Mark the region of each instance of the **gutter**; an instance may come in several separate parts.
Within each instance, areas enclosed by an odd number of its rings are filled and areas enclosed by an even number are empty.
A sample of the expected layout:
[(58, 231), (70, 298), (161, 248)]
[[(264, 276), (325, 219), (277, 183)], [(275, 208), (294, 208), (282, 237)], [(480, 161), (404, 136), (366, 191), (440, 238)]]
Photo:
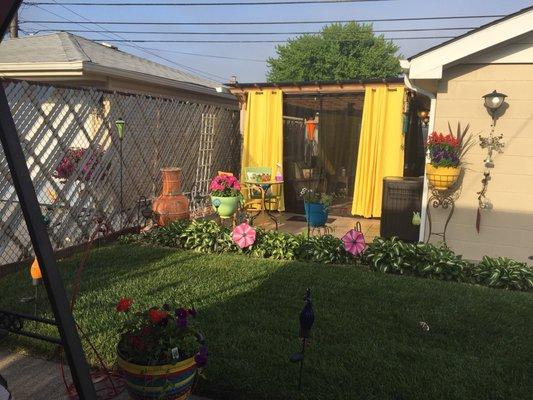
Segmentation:
[[(436, 111), (436, 94), (416, 86), (409, 78), (410, 61), (406, 60), (401, 60), (400, 62), (401, 66), (404, 71), (404, 82), (406, 87), (429, 98), (430, 100), (429, 122), (428, 127), (428, 132), (430, 133), (434, 131), (434, 127)], [(425, 239), (425, 234), (427, 222), (427, 205), (429, 189), (427, 179), (424, 179), (421, 212), (421, 221), (423, 221), (420, 226), (419, 241), (424, 243)]]

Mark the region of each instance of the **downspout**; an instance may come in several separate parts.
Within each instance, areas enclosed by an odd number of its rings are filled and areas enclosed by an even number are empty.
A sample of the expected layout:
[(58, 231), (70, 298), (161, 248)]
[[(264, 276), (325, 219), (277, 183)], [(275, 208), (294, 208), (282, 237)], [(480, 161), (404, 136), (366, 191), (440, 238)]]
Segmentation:
[[(402, 60), (401, 64), (404, 71), (404, 82), (407, 88), (419, 93), (429, 98), (430, 100), (428, 131), (430, 133), (434, 131), (434, 127), (436, 107), (436, 94), (416, 86), (411, 82), (408, 75), (409, 73), (409, 61), (405, 60)], [(422, 222), (420, 226), (419, 241), (424, 243), (425, 239), (425, 234), (427, 223), (427, 203), (429, 190), (427, 181), (424, 177), (421, 212), (421, 220)]]

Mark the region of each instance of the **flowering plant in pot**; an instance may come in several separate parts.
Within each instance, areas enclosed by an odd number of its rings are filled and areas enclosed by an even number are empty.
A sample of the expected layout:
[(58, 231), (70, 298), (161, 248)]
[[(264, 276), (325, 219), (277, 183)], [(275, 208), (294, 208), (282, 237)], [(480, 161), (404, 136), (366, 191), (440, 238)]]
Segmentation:
[(236, 211), (241, 198), (241, 186), (238, 180), (234, 176), (228, 175), (219, 175), (212, 179), (210, 186), (211, 199), (214, 210), (218, 213), (221, 218), (230, 218)]
[(471, 135), (466, 136), (469, 129), (469, 125), (462, 131), (460, 122), (457, 127), (457, 133), (454, 135), (449, 125), (449, 134), (439, 133), (435, 131), (429, 135), (426, 145), (430, 162), (426, 166), (426, 175), (431, 186), (438, 190), (447, 190), (455, 184), (460, 174), (461, 166), (464, 157), (473, 144), (473, 140)]
[(199, 368), (205, 367), (207, 360), (207, 349), (204, 343), (203, 336), (195, 326), (196, 309), (179, 308), (173, 309), (167, 304), (141, 311), (132, 312), (133, 299), (122, 298), (116, 306), (116, 311), (124, 315), (123, 323), (117, 348), (118, 367), (126, 382), (126, 387), (131, 399), (140, 400), (159, 398), (170, 400), (186, 400), (189, 396)]
[(312, 227), (318, 227), (325, 226), (328, 216), (329, 210), (332, 200), (332, 196), (307, 188), (303, 188), (300, 194), (304, 201), (305, 214), (309, 224)]

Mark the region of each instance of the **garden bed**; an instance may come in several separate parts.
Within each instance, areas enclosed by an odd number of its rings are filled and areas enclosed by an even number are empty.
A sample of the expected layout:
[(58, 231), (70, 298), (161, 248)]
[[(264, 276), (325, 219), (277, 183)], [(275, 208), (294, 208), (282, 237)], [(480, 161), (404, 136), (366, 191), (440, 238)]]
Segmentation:
[[(533, 355), (531, 327), (533, 323), (533, 298), (531, 293), (514, 292), (405, 276), (401, 277), (367, 271), (357, 267), (261, 259), (237, 254), (204, 254), (150, 246), (115, 245), (94, 249), (82, 277), (81, 290), (75, 313), (76, 319), (109, 364), (114, 364), (119, 321), (114, 308), (119, 298), (125, 295), (135, 299), (140, 309), (166, 302), (197, 307), (198, 321), (205, 333), (210, 351), (209, 364), (205, 372), (207, 380), (199, 383), (197, 393), (216, 399), (496, 399), (526, 399), (533, 389), (529, 378)], [(296, 392), (297, 367), (288, 361), (289, 355), (298, 350), (298, 317), (306, 287), (312, 288), (316, 317), (312, 343), (308, 350), (302, 392)], [(24, 271), (0, 279), (0, 306), (33, 313), (33, 305), (19, 303), (18, 299), (33, 292), (28, 273)], [(21, 347), (36, 352), (51, 352), (51, 348), (39, 342), (26, 339), (11, 339), (1, 345)], [(79, 260), (78, 256), (60, 263), (61, 273), (66, 283), (71, 284)], [(39, 313), (50, 315), (44, 299), (39, 306)], [(96, 365), (95, 355), (86, 347), (88, 360)], [(427, 333), (420, 328), (420, 322), (426, 322), (430, 328)]]

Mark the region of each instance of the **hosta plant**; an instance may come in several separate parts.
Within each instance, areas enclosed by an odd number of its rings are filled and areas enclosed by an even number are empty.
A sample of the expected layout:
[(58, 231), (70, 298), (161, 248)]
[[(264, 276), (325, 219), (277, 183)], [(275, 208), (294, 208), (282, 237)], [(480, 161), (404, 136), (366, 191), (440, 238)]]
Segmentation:
[(487, 286), (496, 288), (500, 288), (512, 290), (533, 290), (533, 267), (529, 266), (525, 263), (520, 262), (507, 258), (501, 257), (493, 258), (485, 256), (479, 264), (473, 266), (471, 277), (473, 282)]

